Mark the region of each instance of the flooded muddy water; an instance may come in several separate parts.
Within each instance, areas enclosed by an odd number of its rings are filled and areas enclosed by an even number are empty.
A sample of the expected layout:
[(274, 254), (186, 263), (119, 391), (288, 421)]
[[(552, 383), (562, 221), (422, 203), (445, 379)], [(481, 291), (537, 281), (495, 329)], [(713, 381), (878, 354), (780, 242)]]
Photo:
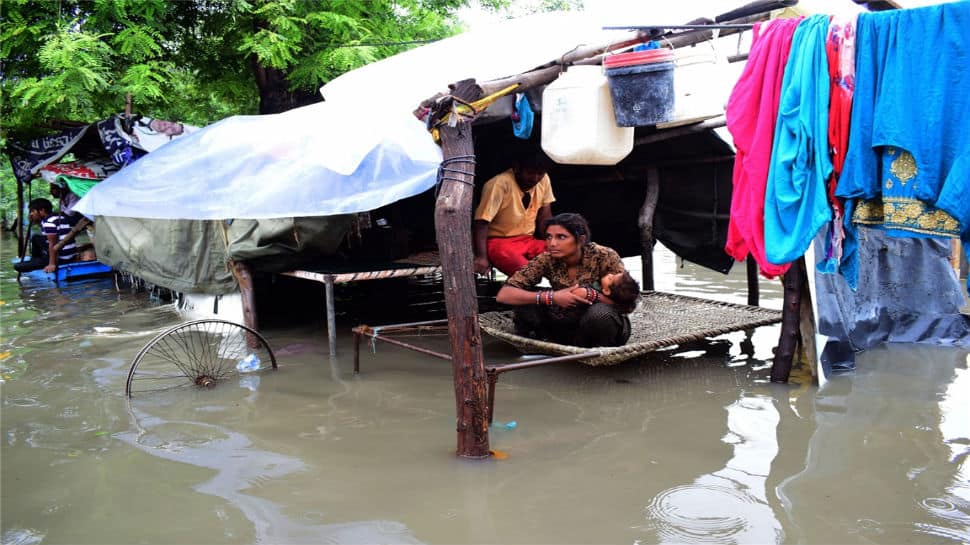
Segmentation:
[[(778, 336), (777, 325), (662, 351), (604, 369), (565, 363), (504, 374), (499, 381), (490, 446), (502, 455), (482, 462), (456, 459), (455, 404), (449, 364), (383, 343), (362, 350), (362, 373), (354, 376), (349, 313), (339, 323), (338, 357), (328, 357), (322, 318), (262, 331), (278, 354), (279, 370), (232, 379), (211, 390), (178, 390), (129, 400), (123, 392), (131, 358), (157, 333), (184, 319), (174, 307), (102, 279), (63, 286), (18, 285), (9, 267), (0, 267), (2, 418), (0, 422), (0, 533), (4, 544), (65, 543), (241, 543), (970, 543), (970, 373), (965, 349), (894, 344), (861, 354), (856, 371), (817, 387), (806, 369), (796, 368), (789, 385), (769, 384), (770, 358)], [(743, 266), (727, 277), (663, 256), (657, 256), (657, 288), (684, 294), (745, 303)], [(520, 355), (497, 340), (485, 345), (488, 361), (512, 361)], [(762, 305), (780, 307), (779, 283), (762, 280)], [(426, 346), (447, 350), (446, 338), (428, 337)], [(13, 244), (4, 239), (4, 264)]]

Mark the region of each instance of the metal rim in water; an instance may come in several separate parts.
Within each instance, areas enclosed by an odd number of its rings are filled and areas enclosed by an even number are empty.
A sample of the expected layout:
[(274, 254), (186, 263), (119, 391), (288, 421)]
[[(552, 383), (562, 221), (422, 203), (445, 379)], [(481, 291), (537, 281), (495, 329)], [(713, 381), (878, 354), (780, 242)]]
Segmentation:
[(215, 387), (219, 382), (240, 374), (278, 368), (275, 355), (263, 336), (251, 328), (234, 322), (217, 319), (202, 319), (183, 323), (172, 327), (159, 334), (145, 345), (132, 361), (127, 378), (125, 392), (128, 397), (135, 395), (192, 386), (202, 388)]

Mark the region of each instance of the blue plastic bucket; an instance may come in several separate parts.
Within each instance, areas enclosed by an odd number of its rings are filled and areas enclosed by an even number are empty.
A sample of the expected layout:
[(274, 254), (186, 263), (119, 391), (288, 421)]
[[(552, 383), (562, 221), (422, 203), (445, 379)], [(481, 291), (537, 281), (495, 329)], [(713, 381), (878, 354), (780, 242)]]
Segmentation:
[(662, 62), (612, 68), (607, 68), (605, 72), (608, 79), (614, 110), (616, 124), (621, 127), (647, 126), (670, 121), (674, 112), (674, 88), (673, 84), (674, 62)]

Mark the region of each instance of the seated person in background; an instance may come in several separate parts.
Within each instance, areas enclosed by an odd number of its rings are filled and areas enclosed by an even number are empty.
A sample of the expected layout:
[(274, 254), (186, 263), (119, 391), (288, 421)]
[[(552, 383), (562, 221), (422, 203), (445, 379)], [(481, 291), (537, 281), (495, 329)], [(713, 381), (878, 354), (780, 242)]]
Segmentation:
[(76, 245), (73, 240), (67, 243), (57, 252), (53, 251), (54, 246), (71, 231), (71, 227), (62, 216), (53, 214), (51, 202), (47, 199), (39, 198), (31, 200), (28, 206), (30, 224), (41, 224), (42, 237), (47, 240), (45, 246), (36, 236), (31, 239), (32, 254), (31, 260), (15, 264), (15, 269), (19, 272), (26, 272), (43, 268), (45, 272), (55, 272), (58, 264), (74, 261), (77, 257)]
[(58, 206), (59, 214), (72, 227), (77, 224), (82, 216), (80, 213), (74, 212), (73, 208), (80, 199), (77, 195), (72, 192), (63, 182), (52, 182), (50, 185), (50, 195), (58, 200)]
[(93, 244), (87, 243), (81, 245), (77, 247), (78, 255), (78, 261), (82, 262), (91, 261), (96, 261), (97, 257), (95, 249)]
[[(604, 346), (620, 346), (626, 343), (631, 333), (631, 324), (627, 312), (632, 311), (636, 300), (626, 293), (630, 288), (625, 281), (620, 280), (626, 271), (619, 256), (614, 250), (591, 242), (588, 224), (580, 214), (564, 213), (552, 217), (545, 225), (547, 251), (529, 261), (526, 266), (512, 275), (498, 293), (496, 299), (499, 303), (516, 306), (514, 321), (516, 334), (542, 340), (583, 347)], [(610, 299), (613, 305), (597, 298), (598, 291), (590, 287), (605, 280), (606, 289), (618, 299)], [(548, 280), (553, 289), (537, 288), (544, 277)], [(616, 304), (620, 298), (626, 299), (622, 307)], [(634, 291), (640, 292), (634, 280)]]
[(492, 265), (507, 275), (511, 275), (520, 269), (532, 258), (545, 251), (545, 244), (537, 230), (551, 215), (551, 203), (555, 201), (548, 175), (544, 156), (535, 150), (519, 157), (512, 168), (501, 173), (486, 182), (483, 188), (480, 201), (474, 215), (473, 236), (475, 273), (486, 274)]

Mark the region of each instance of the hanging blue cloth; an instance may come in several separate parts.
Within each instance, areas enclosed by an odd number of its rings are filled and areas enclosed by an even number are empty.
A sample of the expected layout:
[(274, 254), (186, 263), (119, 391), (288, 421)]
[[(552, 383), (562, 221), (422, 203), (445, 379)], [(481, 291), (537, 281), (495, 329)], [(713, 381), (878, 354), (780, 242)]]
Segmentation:
[(830, 86), (825, 45), (828, 34), (829, 16), (815, 15), (802, 21), (795, 30), (783, 79), (765, 196), (765, 244), (767, 261), (781, 265), (802, 257), (817, 233), (833, 217), (826, 195), (826, 182), (833, 169), (828, 146), (828, 113)]
[(534, 113), (531, 107), (528, 99), (525, 93), (519, 93), (516, 97), (514, 112), (518, 115), (513, 116), (513, 132), (515, 136), (521, 139), (529, 139), (532, 133), (534, 118)]
[(921, 8), (860, 14), (857, 26), (856, 88), (854, 93), (850, 135), (846, 161), (836, 192), (837, 196), (847, 199), (844, 250), (840, 270), (849, 285), (855, 289), (858, 274), (857, 257), (858, 233), (849, 207), (865, 212), (866, 200), (879, 199), (912, 213), (918, 228), (929, 234), (950, 235), (961, 233), (964, 240), (970, 239), (970, 135), (970, 34), (970, 1)]
[(631, 50), (634, 51), (641, 51), (659, 49), (661, 44), (657, 41), (650, 41), (650, 42), (638, 44)]

